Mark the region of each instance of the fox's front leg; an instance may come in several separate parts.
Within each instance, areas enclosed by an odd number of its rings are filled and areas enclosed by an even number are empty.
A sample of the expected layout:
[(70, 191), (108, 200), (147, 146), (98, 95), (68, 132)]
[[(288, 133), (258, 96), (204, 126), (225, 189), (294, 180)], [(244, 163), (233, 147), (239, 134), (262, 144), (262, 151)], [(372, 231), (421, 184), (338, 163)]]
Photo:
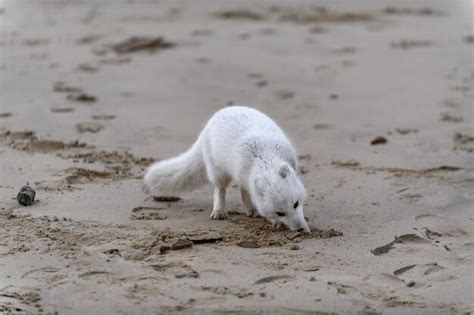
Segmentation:
[(252, 217), (257, 217), (259, 216), (258, 212), (256, 208), (252, 202), (249, 194), (247, 190), (246, 189), (241, 187), (240, 192), (241, 190), (241, 194), (242, 200), (244, 205), (247, 210), (247, 216)]

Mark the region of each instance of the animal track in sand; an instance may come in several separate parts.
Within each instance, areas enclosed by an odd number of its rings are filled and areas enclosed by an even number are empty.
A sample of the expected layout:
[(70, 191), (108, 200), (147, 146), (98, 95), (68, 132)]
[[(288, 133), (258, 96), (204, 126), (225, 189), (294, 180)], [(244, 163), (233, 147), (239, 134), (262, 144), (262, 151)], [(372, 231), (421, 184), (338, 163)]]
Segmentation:
[(361, 12), (337, 11), (321, 6), (315, 6), (303, 8), (276, 6), (272, 6), (267, 10), (258, 12), (254, 11), (241, 9), (234, 10), (220, 11), (213, 14), (214, 17), (226, 20), (259, 21), (263, 20), (289, 22), (299, 24), (328, 23), (355, 23), (372, 22), (377, 20), (376, 16), (370, 12)]
[(34, 132), (30, 131), (15, 132), (7, 131), (0, 135), (0, 143), (2, 143), (13, 149), (23, 151), (29, 152), (33, 152), (51, 153), (74, 148), (87, 148), (86, 144), (77, 141), (69, 142), (64, 142), (55, 140), (43, 139), (39, 139)]
[(0, 313), (28, 313), (32, 314), (37, 313), (43, 313), (43, 308), (41, 304), (41, 297), (39, 293), (39, 290), (31, 288), (23, 288), (11, 286), (7, 286), (7, 287), (0, 290)]
[(129, 217), (133, 220), (163, 220), (167, 219), (167, 216), (159, 212), (159, 210), (163, 210), (165, 208), (150, 207), (146, 207), (140, 206), (142, 207), (136, 207), (132, 209), (132, 213)]
[(116, 180), (139, 177), (143, 171), (153, 160), (149, 158), (139, 158), (127, 152), (109, 151), (98, 150), (91, 146), (77, 141), (69, 142), (65, 142), (57, 140), (41, 139), (33, 131), (27, 131), (15, 132), (7, 131), (0, 134), (0, 144), (4, 144), (12, 149), (32, 153), (42, 153), (53, 154), (65, 159), (70, 159), (76, 162), (81, 162), (91, 164), (97, 163), (102, 165), (104, 170), (99, 171), (79, 170), (69, 169), (60, 174), (68, 176), (68, 179), (52, 182), (39, 181), (40, 188), (47, 190), (71, 190), (75, 189), (71, 185), (91, 182), (102, 181), (105, 179)]
[(473, 136), (466, 134), (461, 133), (457, 132), (453, 137), (454, 147), (453, 145), (453, 150), (457, 150), (469, 152), (474, 152), (474, 136)]

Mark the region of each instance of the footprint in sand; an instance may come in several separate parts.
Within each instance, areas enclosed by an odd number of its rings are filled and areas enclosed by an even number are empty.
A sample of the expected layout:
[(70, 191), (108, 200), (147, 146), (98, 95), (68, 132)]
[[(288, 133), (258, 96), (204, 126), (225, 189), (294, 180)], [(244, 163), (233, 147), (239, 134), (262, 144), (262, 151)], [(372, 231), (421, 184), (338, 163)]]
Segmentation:
[(448, 219), (443, 217), (431, 214), (423, 214), (425, 215), (420, 215), (415, 218), (416, 221), (420, 223), (425, 227), (434, 232), (438, 233), (442, 236), (449, 237), (463, 237), (468, 235), (468, 233), (457, 226)]
[(71, 107), (70, 107), (52, 106), (50, 109), (51, 112), (56, 113), (70, 113), (75, 111), (75, 109)]
[(446, 251), (450, 252), (460, 259), (466, 259), (464, 258), (474, 257), (474, 242), (470, 234), (456, 225), (452, 220), (439, 216), (431, 214), (416, 216), (415, 220), (423, 225), (422, 231), (426, 231), (439, 241), (442, 241), (443, 247)]
[(100, 124), (101, 123), (90, 122), (88, 123), (80, 123), (76, 124), (76, 130), (80, 133), (88, 133), (86, 132), (92, 133), (96, 133), (104, 129), (104, 125)]
[(112, 120), (116, 118), (116, 116), (111, 114), (102, 114), (98, 115), (93, 115), (92, 118), (94, 120)]

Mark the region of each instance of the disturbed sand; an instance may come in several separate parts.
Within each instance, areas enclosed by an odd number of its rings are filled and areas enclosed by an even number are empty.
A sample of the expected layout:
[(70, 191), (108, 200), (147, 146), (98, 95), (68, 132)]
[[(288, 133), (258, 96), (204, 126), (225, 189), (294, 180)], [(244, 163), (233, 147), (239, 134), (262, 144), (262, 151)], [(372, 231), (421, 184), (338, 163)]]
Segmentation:
[[(474, 211), (473, 51), (472, 2), (464, 2), (367, 1), (363, 5), (341, 1), (277, 1), (267, 4), (245, 1), (224, 4), (213, 0), (198, 2), (145, 1), (123, 2), (22, 1), (0, 1), (0, 311), (79, 313), (260, 313), (295, 314), (356, 313), (462, 313), (474, 311)], [(229, 195), (230, 221), (210, 221), (211, 186), (176, 198), (155, 199), (142, 193), (141, 176), (152, 161), (172, 156), (189, 148), (207, 119), (220, 107), (233, 104), (252, 104), (276, 120), (293, 141), (299, 153), (302, 177), (308, 193), (304, 212), (313, 231), (308, 237), (289, 231), (274, 231), (260, 218), (247, 218), (236, 188)], [(35, 204), (27, 207), (17, 204), (16, 193), (28, 182), (37, 192)]]

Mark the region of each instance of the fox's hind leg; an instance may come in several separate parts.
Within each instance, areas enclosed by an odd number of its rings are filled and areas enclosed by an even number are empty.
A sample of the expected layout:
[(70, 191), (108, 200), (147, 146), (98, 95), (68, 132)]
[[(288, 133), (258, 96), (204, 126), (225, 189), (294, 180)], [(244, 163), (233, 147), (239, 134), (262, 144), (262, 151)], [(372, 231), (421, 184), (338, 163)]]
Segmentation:
[(222, 220), (229, 219), (225, 209), (225, 199), (226, 189), (230, 181), (229, 177), (226, 176), (221, 178), (215, 183), (214, 194), (213, 210), (211, 214), (211, 219), (218, 220)]
[(250, 196), (248, 192), (245, 188), (242, 187), (240, 188), (242, 200), (244, 205), (247, 209), (247, 216), (251, 217), (258, 216), (258, 212), (252, 202)]

